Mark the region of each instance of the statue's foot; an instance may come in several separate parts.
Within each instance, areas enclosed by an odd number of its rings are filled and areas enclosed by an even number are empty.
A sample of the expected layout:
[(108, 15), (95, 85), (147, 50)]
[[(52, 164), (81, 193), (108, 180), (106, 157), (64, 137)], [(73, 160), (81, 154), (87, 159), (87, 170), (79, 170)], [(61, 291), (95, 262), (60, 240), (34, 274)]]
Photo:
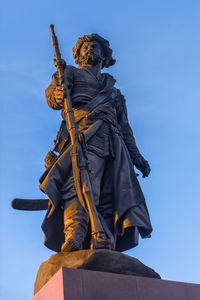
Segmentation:
[(82, 249), (82, 245), (85, 237), (85, 234), (77, 228), (76, 230), (70, 230), (66, 232), (65, 233), (65, 241), (62, 245), (61, 248), (61, 252), (69, 252), (73, 251), (80, 250)]
[(82, 248), (82, 246), (77, 243), (71, 236), (70, 238), (69, 238), (66, 240), (65, 241), (62, 245), (61, 248), (61, 252), (69, 252), (79, 250), (83, 249)]
[(91, 249), (105, 249), (114, 250), (115, 248), (114, 239), (107, 238), (106, 234), (103, 232), (100, 232), (92, 234), (91, 239)]

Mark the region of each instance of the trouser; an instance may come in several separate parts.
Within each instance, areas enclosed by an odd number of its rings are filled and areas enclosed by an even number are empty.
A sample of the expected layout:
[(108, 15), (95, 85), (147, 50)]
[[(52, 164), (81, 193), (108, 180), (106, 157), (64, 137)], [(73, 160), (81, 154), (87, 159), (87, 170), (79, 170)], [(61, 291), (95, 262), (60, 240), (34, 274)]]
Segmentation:
[[(74, 181), (72, 173), (68, 180), (62, 189), (62, 198), (64, 210), (64, 225), (65, 241), (62, 247), (62, 251), (68, 251), (81, 249), (88, 232), (89, 218), (88, 212), (83, 208), (78, 199), (75, 188)], [(113, 210), (112, 191), (111, 180), (106, 177), (106, 167), (108, 163), (109, 157), (101, 157), (90, 151), (88, 151), (87, 154), (90, 166), (90, 171), (89, 173), (93, 191), (94, 199), (95, 204), (102, 224), (104, 229), (108, 236), (113, 234), (114, 221), (113, 218)]]

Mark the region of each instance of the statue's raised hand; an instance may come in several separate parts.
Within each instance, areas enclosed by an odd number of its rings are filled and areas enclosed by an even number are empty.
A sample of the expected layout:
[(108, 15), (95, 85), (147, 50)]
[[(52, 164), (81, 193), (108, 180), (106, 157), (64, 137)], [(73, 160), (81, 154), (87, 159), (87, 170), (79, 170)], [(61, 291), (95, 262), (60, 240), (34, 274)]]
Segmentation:
[[(65, 67), (66, 69), (66, 64), (65, 60), (61, 59), (60, 62), (60, 64), (64, 72)], [(55, 58), (54, 60), (54, 65), (57, 69), (58, 65), (57, 61)]]
[(60, 107), (61, 109), (63, 106), (63, 102), (66, 95), (65, 88), (64, 86), (60, 85), (59, 85), (55, 87), (54, 94), (55, 99), (57, 103)]
[(143, 179), (144, 177), (148, 177), (149, 173), (150, 173), (151, 169), (147, 160), (146, 160), (141, 156), (142, 157), (137, 157), (137, 158), (134, 163), (134, 165), (135, 165), (137, 169), (141, 171), (143, 175)]

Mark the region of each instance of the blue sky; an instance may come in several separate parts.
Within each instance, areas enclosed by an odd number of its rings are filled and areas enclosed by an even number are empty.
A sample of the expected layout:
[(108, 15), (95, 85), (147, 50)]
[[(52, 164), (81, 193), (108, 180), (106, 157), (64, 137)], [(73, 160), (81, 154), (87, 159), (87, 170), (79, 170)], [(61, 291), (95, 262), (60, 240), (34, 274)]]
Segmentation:
[(10, 203), (14, 197), (35, 198), (44, 197), (38, 188), (38, 179), (44, 170), (43, 161), (46, 154), (52, 147), (61, 119), (59, 112), (51, 110), (46, 104), (44, 92), (55, 69), (53, 65), (53, 50), (51, 44), (49, 25), (53, 23), (58, 36), (63, 57), (69, 64), (74, 64), (71, 50), (79, 36), (95, 32), (108, 39), (113, 49), (113, 55), (117, 61), (116, 65), (108, 70), (117, 80), (117, 86), (126, 97), (130, 122), (139, 148), (144, 157), (149, 161), (152, 171), (148, 179), (139, 178), (149, 209), (154, 230), (151, 239), (141, 240), (138, 247), (126, 252), (158, 271), (163, 279), (200, 283), (199, 262), (200, 245), (199, 232), (200, 225), (199, 156), (200, 150), (199, 133), (200, 87), (199, 83), (200, 73), (200, 40), (199, 35), (200, 21), (199, 17), (200, 1), (163, 0), (89, 1), (37, 1), (8, 1), (1, 4), (0, 18), (1, 38), (0, 72), (1, 88), (1, 144), (0, 230), (1, 246), (0, 250), (1, 278), (0, 283), (2, 299), (10, 300), (14, 298), (22, 300), (31, 299), (36, 274), (40, 264), (54, 253), (43, 246), (43, 234), (40, 228), (45, 212), (24, 212), (11, 210)]

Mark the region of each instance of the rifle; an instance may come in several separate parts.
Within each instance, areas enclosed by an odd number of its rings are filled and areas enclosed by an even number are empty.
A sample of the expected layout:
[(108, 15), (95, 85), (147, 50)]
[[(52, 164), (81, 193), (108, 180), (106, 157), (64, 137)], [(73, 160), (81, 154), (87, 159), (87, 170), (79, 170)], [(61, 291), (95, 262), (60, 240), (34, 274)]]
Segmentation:
[(66, 97), (64, 97), (63, 102), (65, 116), (66, 126), (70, 136), (71, 142), (71, 151), (70, 153), (72, 161), (72, 167), (75, 186), (78, 198), (82, 206), (88, 211), (90, 219), (91, 227), (91, 248), (95, 249), (102, 248), (112, 248), (112, 241), (107, 237), (99, 218), (94, 202), (94, 198), (88, 170), (88, 162), (86, 154), (86, 150), (85, 139), (84, 134), (79, 131), (75, 119), (70, 98), (70, 94), (64, 78), (64, 73), (62, 65), (62, 60), (57, 38), (54, 31), (54, 25), (50, 25), (51, 34), (53, 47), (54, 49), (54, 54), (57, 65), (59, 84), (64, 87)]

